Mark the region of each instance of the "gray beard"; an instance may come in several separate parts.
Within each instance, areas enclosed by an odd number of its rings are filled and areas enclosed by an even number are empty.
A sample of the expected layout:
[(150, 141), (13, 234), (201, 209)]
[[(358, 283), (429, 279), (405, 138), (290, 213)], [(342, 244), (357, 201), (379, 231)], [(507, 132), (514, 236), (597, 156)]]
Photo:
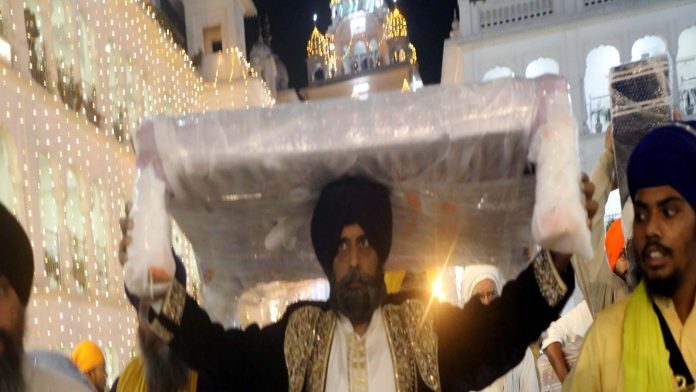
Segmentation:
[(142, 331), (138, 329), (139, 342), (142, 353), (146, 380), (149, 392), (169, 392), (176, 391), (186, 386), (189, 381), (189, 369), (183, 361), (169, 348), (167, 344), (155, 338), (145, 339)]
[[(383, 272), (378, 273), (376, 277), (371, 277), (356, 270), (352, 270), (339, 282), (335, 283), (335, 277), (332, 277), (331, 298), (331, 303), (334, 310), (348, 318), (353, 325), (369, 322), (374, 311), (383, 303), (386, 296), (386, 287), (384, 281)], [(357, 288), (353, 288), (347, 287), (352, 283), (357, 281), (361, 282), (366, 286)]]
[(0, 392), (24, 392), (26, 388), (23, 373), (23, 355), (24, 309), (22, 309), (19, 322), (18, 331), (13, 335), (9, 332), (5, 330), (0, 330), (0, 340), (4, 343), (5, 351), (0, 356)]

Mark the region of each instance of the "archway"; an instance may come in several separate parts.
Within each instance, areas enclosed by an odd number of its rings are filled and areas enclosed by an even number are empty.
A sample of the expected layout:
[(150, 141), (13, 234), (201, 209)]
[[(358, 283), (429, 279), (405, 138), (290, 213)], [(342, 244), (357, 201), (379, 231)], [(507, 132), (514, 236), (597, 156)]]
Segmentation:
[(635, 41), (631, 50), (631, 61), (636, 61), (645, 58), (667, 53), (667, 46), (665, 42), (661, 37), (649, 35)]
[(4, 205), (21, 220), (19, 212), (22, 208), (22, 200), (21, 175), (17, 167), (17, 158), (15, 146), (10, 135), (0, 128), (0, 201)]
[(514, 72), (510, 68), (502, 66), (495, 66), (487, 71), (484, 75), (482, 81), (488, 81), (496, 79), (505, 78), (511, 78), (515, 76)]
[(560, 73), (560, 69), (559, 65), (557, 61), (553, 59), (544, 57), (540, 57), (529, 63), (525, 71), (525, 78), (535, 78), (542, 75), (549, 74), (557, 75)]
[(592, 133), (603, 132), (609, 124), (611, 119), (609, 88), (609, 73), (611, 68), (620, 64), (620, 55), (618, 51), (615, 47), (602, 45), (591, 50), (586, 57), (586, 65), (584, 81), (585, 100), (587, 112), (587, 125)]
[(68, 168), (66, 175), (66, 191), (65, 220), (70, 237), (72, 266), (72, 272), (77, 284), (77, 291), (81, 293), (86, 291), (88, 278), (87, 263), (86, 240), (86, 218), (83, 213), (84, 195), (83, 183), (76, 172), (72, 168)]
[(61, 271), (60, 252), (58, 213), (58, 208), (54, 192), (55, 186), (53, 175), (53, 168), (52, 161), (44, 154), (39, 155), (39, 164), (40, 216), (42, 232), (44, 255), (44, 265), (45, 275), (49, 280), (49, 286), (52, 288), (60, 288), (63, 284), (63, 280)]
[(676, 67), (681, 109), (682, 113), (688, 116), (696, 113), (696, 25), (682, 31), (678, 39), (678, 48), (676, 62)]

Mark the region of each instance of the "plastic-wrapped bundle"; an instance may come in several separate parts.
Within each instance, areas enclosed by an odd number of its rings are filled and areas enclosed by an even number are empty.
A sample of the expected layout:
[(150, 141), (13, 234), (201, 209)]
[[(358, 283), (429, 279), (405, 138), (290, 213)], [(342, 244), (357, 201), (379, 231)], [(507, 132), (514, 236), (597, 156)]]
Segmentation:
[(530, 222), (534, 211), (535, 241), (555, 250), (586, 254), (592, 252), (579, 193), (579, 164), (575, 124), (571, 115), (565, 80), (549, 76), (533, 80), (502, 80), (484, 84), (428, 87), (413, 93), (378, 94), (365, 101), (335, 100), (240, 111), (226, 111), (177, 118), (161, 117), (144, 124), (139, 133), (154, 134), (154, 138), (140, 136), (139, 156), (155, 156), (171, 195), (167, 208), (191, 242), (207, 282), (206, 305), (214, 318), (229, 321), (232, 309), (219, 299), (235, 296), (259, 283), (324, 277), (310, 244), (309, 223), (318, 192), (328, 182), (347, 174), (363, 174), (391, 186), (394, 215), (394, 240), (387, 269), (422, 269), (445, 264), (496, 264), (510, 277), (527, 264), (526, 250), (532, 241)]
[(625, 64), (612, 68), (610, 75), (610, 81), (616, 167), (617, 179), (619, 187), (622, 207), (626, 202), (629, 196), (626, 174), (627, 163), (631, 153), (642, 137), (659, 124), (672, 121), (673, 117), (671, 105), (672, 89), (670, 74), (671, 62), (668, 54), (662, 55)]

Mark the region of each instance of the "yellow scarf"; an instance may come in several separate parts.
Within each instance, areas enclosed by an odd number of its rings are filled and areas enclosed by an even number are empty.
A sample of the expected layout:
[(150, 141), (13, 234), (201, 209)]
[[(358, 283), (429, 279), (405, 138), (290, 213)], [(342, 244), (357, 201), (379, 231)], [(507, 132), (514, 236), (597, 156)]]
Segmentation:
[(676, 386), (669, 363), (669, 353), (665, 346), (662, 333), (657, 316), (654, 311), (651, 299), (648, 294), (644, 281), (642, 281), (631, 295), (628, 303), (623, 328), (623, 352), (622, 356), (624, 373), (624, 390), (634, 392), (661, 392), (676, 391)]
[[(116, 392), (148, 392), (147, 388), (147, 384), (145, 380), (145, 373), (142, 361), (142, 357), (138, 356), (130, 362), (120, 375), (117, 387)], [(187, 388), (178, 390), (178, 392), (195, 392), (197, 388), (197, 372), (190, 370), (189, 373), (189, 383)]]

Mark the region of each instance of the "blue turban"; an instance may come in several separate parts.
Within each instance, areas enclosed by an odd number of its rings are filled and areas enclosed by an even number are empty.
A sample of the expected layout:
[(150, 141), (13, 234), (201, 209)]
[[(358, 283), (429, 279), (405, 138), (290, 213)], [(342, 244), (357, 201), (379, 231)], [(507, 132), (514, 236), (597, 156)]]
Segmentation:
[(649, 132), (639, 143), (630, 156), (627, 171), (628, 184), (631, 197), (634, 201), (637, 193), (640, 189), (661, 186), (670, 186), (680, 193), (691, 206), (696, 211), (696, 120), (687, 122), (676, 122), (660, 126)]

